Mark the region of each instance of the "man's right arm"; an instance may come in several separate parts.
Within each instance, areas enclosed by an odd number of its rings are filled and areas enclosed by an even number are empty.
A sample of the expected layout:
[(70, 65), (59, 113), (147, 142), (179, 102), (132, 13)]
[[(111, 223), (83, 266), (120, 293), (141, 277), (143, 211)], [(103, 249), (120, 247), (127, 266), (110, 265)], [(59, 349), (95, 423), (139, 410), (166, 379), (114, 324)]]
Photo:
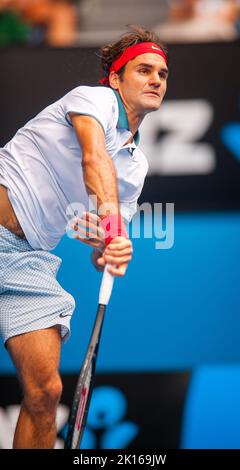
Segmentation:
[[(73, 114), (69, 113), (73, 125), (82, 150), (82, 162), (84, 182), (89, 195), (96, 195), (97, 199), (97, 210), (101, 205), (101, 216), (107, 215), (107, 213), (111, 213), (115, 214), (119, 212), (117, 181), (114, 165), (106, 149), (104, 132), (100, 124), (92, 117)], [(106, 212), (104, 209), (104, 205), (106, 205)]]
[[(101, 208), (100, 213), (101, 217), (117, 214), (120, 212), (118, 197), (117, 179), (115, 169), (111, 159), (106, 150), (104, 132), (100, 124), (94, 118), (84, 115), (69, 113), (69, 114), (82, 150), (82, 162), (84, 182), (89, 195), (95, 195), (97, 198), (97, 209)], [(128, 263), (132, 257), (132, 245), (131, 241), (123, 236), (116, 236), (106, 247), (102, 256), (96, 260), (99, 267), (103, 267), (106, 263), (110, 264), (109, 271), (114, 275), (119, 276), (123, 276), (126, 271)]]

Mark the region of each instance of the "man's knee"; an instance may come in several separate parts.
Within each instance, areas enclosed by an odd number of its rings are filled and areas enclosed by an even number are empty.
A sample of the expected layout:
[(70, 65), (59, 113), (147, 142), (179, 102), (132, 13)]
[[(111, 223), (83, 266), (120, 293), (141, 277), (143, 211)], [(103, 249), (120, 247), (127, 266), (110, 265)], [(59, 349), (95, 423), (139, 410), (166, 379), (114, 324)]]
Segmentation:
[(48, 414), (55, 415), (58, 403), (61, 397), (62, 391), (62, 384), (60, 376), (57, 373), (55, 376), (49, 379), (46, 383), (42, 384), (29, 384), (25, 386), (24, 395), (24, 401), (25, 405), (31, 414), (40, 416)]

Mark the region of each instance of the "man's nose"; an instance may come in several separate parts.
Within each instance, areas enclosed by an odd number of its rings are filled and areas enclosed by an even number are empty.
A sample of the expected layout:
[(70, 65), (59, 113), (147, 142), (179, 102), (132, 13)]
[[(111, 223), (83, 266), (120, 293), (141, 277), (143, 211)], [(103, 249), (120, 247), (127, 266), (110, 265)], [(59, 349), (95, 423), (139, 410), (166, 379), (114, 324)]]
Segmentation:
[(158, 72), (154, 73), (150, 76), (149, 84), (153, 85), (151, 86), (159, 87), (161, 82)]

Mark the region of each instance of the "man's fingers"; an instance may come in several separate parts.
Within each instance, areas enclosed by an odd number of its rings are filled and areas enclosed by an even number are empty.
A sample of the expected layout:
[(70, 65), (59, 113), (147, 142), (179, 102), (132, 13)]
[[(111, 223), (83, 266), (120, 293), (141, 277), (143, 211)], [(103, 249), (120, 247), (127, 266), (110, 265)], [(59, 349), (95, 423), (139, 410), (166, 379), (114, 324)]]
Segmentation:
[(123, 264), (120, 266), (115, 266), (109, 265), (108, 267), (108, 271), (113, 275), (119, 277), (121, 277), (125, 275), (127, 268), (127, 264)]
[(127, 262), (121, 263), (123, 264), (116, 265), (116, 261), (115, 259), (115, 264), (112, 265), (105, 260), (104, 257), (100, 257), (99, 259), (98, 257), (97, 264), (102, 267), (103, 267), (107, 264), (109, 264), (108, 266), (108, 270), (112, 275), (120, 277), (124, 276), (127, 269), (128, 264)]
[(119, 250), (117, 251), (123, 250), (127, 248), (132, 249), (132, 242), (129, 240), (122, 237), (116, 237), (110, 242), (106, 249), (112, 251)]
[(101, 218), (96, 214), (89, 212), (83, 212), (82, 214), (82, 218), (84, 218), (90, 221), (95, 224), (97, 224), (101, 222)]
[(81, 241), (81, 242), (91, 246), (95, 248), (99, 248), (101, 252), (102, 251), (104, 247), (102, 241), (97, 239), (82, 238), (84, 237), (77, 235), (74, 238)]
[(80, 223), (80, 222), (77, 224), (73, 224), (72, 227), (74, 230), (75, 231), (81, 233), (86, 236), (93, 237), (97, 236), (99, 238), (104, 241), (105, 238), (104, 233), (102, 229), (98, 227), (94, 227), (90, 226), (86, 223)]
[(101, 257), (97, 259), (97, 264), (99, 264), (101, 266), (105, 266), (106, 263), (103, 257)]
[(102, 243), (105, 241), (100, 237), (98, 237), (95, 233), (87, 231), (86, 229), (83, 229), (79, 227), (78, 228), (76, 231), (76, 235), (75, 233), (74, 238), (75, 238), (79, 239), (84, 238), (95, 241), (98, 241)]
[(75, 218), (73, 221), (72, 228), (76, 231), (78, 231), (80, 226), (83, 230), (84, 231), (89, 233), (89, 231), (93, 232), (93, 234), (97, 234), (100, 238), (104, 239), (105, 235), (104, 231), (100, 224), (100, 220), (102, 220), (96, 215), (88, 212), (83, 214), (80, 218)]
[(127, 262), (131, 261), (131, 255), (120, 257), (113, 257), (106, 255), (104, 255), (104, 258), (107, 263), (114, 265), (120, 265), (124, 263), (129, 263)]
[(132, 255), (133, 251), (132, 247), (128, 247), (122, 250), (108, 250), (108, 246), (103, 253), (107, 256), (121, 257), (124, 256), (128, 256)]

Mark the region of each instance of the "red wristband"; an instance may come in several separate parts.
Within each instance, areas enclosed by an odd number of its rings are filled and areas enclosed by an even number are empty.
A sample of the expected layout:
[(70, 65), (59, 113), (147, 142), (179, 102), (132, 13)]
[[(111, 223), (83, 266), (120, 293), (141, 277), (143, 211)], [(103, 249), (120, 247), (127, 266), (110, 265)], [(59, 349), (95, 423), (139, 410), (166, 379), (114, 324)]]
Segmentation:
[(128, 235), (125, 226), (124, 221), (120, 213), (116, 214), (108, 215), (101, 220), (101, 225), (105, 232), (105, 244), (107, 245), (116, 237), (121, 236), (127, 238), (128, 238)]

